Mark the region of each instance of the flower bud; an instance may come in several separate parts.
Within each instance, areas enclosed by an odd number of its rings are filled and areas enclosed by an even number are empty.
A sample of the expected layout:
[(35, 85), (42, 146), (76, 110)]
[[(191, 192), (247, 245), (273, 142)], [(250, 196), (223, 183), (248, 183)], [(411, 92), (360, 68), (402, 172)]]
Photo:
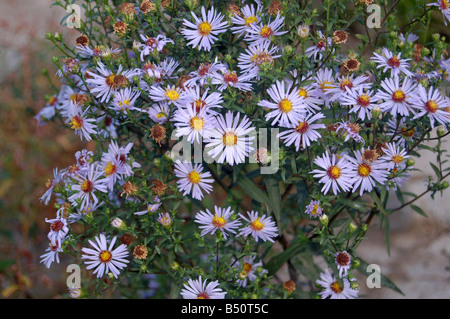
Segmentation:
[(117, 217), (115, 218), (111, 221), (111, 225), (116, 228), (121, 229), (126, 228), (126, 223), (125, 225), (124, 221)]
[(361, 261), (359, 259), (355, 259), (353, 262), (355, 268), (357, 268), (361, 265)]
[(437, 128), (437, 133), (439, 137), (441, 137), (446, 134), (446, 130), (444, 126), (442, 125)]
[(357, 224), (356, 226), (352, 221), (349, 226), (349, 232), (351, 233), (355, 232), (358, 228)]
[(175, 261), (174, 260), (171, 264), (171, 266), (170, 266), (172, 270), (177, 271), (180, 267), (179, 263)]
[(325, 214), (324, 214), (320, 216), (319, 219), (322, 225), (326, 226), (328, 224), (329, 220), (328, 216)]
[(415, 160), (411, 158), (408, 158), (406, 162), (407, 167), (410, 167), (414, 165), (415, 164)]
[(440, 38), (440, 34), (438, 33), (434, 33), (432, 36), (433, 41), (437, 42), (437, 40), (438, 42)]
[(50, 32), (47, 32), (45, 35), (45, 37), (49, 40), (53, 40), (54, 39), (54, 35)]
[(446, 181), (444, 181), (441, 185), (443, 190), (444, 189), (445, 189), (449, 187), (449, 183)]
[(59, 58), (55, 56), (52, 57), (52, 62), (57, 65), (59, 65)]
[(297, 30), (298, 36), (302, 39), (306, 39), (308, 37), (310, 29), (308, 25), (304, 24), (300, 24)]
[(285, 46), (284, 48), (286, 55), (291, 55), (293, 52), (293, 47), (289, 45)]
[(381, 114), (381, 108), (377, 106), (375, 106), (374, 108), (373, 106), (371, 113), (372, 111), (372, 115), (374, 118), (378, 118)]
[(350, 287), (355, 290), (358, 290), (360, 288), (360, 284), (356, 281), (351, 281), (350, 283)]

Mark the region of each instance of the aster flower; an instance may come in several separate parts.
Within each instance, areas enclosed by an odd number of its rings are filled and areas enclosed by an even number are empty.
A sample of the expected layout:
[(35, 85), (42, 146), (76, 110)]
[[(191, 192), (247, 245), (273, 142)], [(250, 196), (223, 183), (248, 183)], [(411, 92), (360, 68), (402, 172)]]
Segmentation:
[(198, 85), (203, 86), (214, 78), (221, 75), (217, 72), (221, 71), (223, 73), (227, 72), (227, 67), (222, 63), (218, 61), (216, 56), (214, 63), (201, 63), (197, 71), (192, 71), (189, 75), (191, 78), (185, 82), (185, 86), (190, 86), (198, 84)]
[(316, 98), (323, 99), (325, 107), (330, 107), (332, 89), (336, 89), (337, 85), (336, 85), (332, 70), (327, 68), (321, 68), (317, 72), (313, 82), (312, 86), (315, 90)]
[(109, 156), (109, 153), (103, 153), (102, 160), (99, 164), (99, 170), (102, 171), (105, 177), (104, 181), (107, 186), (109, 190), (113, 190), (115, 183), (119, 180), (123, 180), (123, 175), (127, 174), (125, 169), (124, 164), (120, 159), (121, 158), (113, 157)]
[(195, 86), (187, 89), (186, 92), (187, 97), (186, 100), (186, 105), (191, 104), (194, 109), (198, 114), (202, 109), (206, 109), (206, 113), (211, 115), (215, 115), (218, 113), (212, 109), (219, 108), (223, 107), (219, 104), (223, 103), (222, 93), (217, 92), (213, 92), (208, 95), (209, 89), (206, 89), (201, 95), (199, 86)]
[(339, 158), (334, 154), (330, 157), (327, 150), (321, 157), (315, 157), (314, 164), (318, 165), (322, 169), (316, 169), (310, 172), (312, 173), (314, 178), (320, 178), (319, 183), (323, 183), (324, 185), (320, 191), (325, 194), (328, 193), (329, 189), (332, 188), (334, 194), (337, 195), (341, 190), (345, 192), (349, 191), (352, 186), (351, 178), (353, 177), (350, 163), (346, 159), (344, 156)]
[(220, 282), (216, 281), (213, 281), (207, 284), (208, 279), (202, 280), (202, 275), (196, 280), (189, 279), (188, 283), (184, 284), (184, 288), (180, 291), (183, 299), (224, 299), (227, 292), (224, 292), (222, 289), (218, 288)]
[(371, 60), (375, 61), (378, 64), (376, 69), (380, 68), (384, 68), (383, 70), (384, 74), (387, 70), (391, 70), (391, 77), (399, 76), (401, 72), (407, 76), (412, 76), (412, 74), (409, 70), (410, 66), (408, 62), (411, 59), (401, 59), (401, 52), (395, 55), (390, 51), (386, 48), (383, 48), (382, 55), (378, 54), (374, 52), (375, 57), (371, 57)]
[(154, 203), (149, 203), (146, 210), (133, 213), (136, 215), (144, 215), (144, 214), (156, 212), (160, 207), (163, 204), (158, 196), (155, 196), (153, 200)]
[(432, 6), (438, 6), (441, 11), (442, 12), (445, 25), (447, 25), (447, 20), (450, 21), (450, 4), (449, 0), (437, 0), (437, 2), (435, 2), (427, 4), (427, 5)]
[(403, 33), (400, 33), (398, 36), (398, 37), (400, 41), (405, 43), (406, 42), (412, 43), (418, 40), (419, 38), (420, 37), (413, 33), (408, 33), (406, 37), (405, 36)]
[(57, 242), (62, 242), (66, 236), (69, 231), (68, 227), (67, 226), (67, 220), (62, 217), (58, 217), (54, 219), (47, 219), (46, 217), (45, 221), (50, 224), (50, 230), (47, 236), (53, 246), (57, 246)]
[[(256, 256), (245, 256), (241, 260), (237, 261), (237, 269), (242, 270), (238, 273), (236, 282), (240, 288), (241, 287), (246, 288), (249, 281), (253, 282), (257, 279), (257, 275), (256, 270), (260, 267), (262, 268), (263, 264), (262, 261), (256, 262), (255, 261)], [(262, 269), (259, 274), (264, 274), (268, 272), (266, 269)]]
[(249, 223), (249, 224), (241, 229), (239, 235), (246, 237), (250, 235), (254, 237), (255, 241), (261, 240), (266, 241), (274, 242), (273, 238), (278, 237), (278, 229), (276, 225), (271, 216), (266, 217), (265, 213), (260, 217), (258, 212), (250, 211), (252, 212), (247, 212), (248, 217), (241, 214), (239, 214), (242, 219)]
[(353, 107), (349, 111), (349, 113), (356, 113), (359, 119), (363, 121), (367, 118), (369, 120), (371, 117), (371, 112), (373, 108), (376, 104), (374, 103), (379, 100), (374, 95), (373, 91), (369, 90), (368, 91), (361, 88), (357, 89), (353, 88), (351, 89), (347, 88), (347, 92), (342, 97), (340, 100), (340, 104), (344, 106), (348, 106)]
[(320, 201), (312, 200), (311, 200), (309, 204), (306, 206), (305, 213), (312, 217), (319, 217), (322, 215), (323, 211), (322, 207), (320, 205)]
[(174, 85), (170, 86), (170, 85), (165, 88), (151, 86), (149, 94), (151, 99), (156, 102), (161, 102), (166, 101), (170, 104), (174, 104), (178, 106), (182, 106), (185, 101), (186, 95), (184, 91), (180, 88)]
[(284, 17), (279, 15), (279, 12), (272, 22), (270, 17), (268, 24), (258, 23), (250, 24), (248, 30), (247, 28), (247, 33), (244, 39), (245, 40), (251, 43), (251, 45), (257, 45), (261, 43), (269, 43), (272, 41), (271, 38), (281, 36), (289, 31), (279, 31), (284, 25)]
[(314, 122), (326, 117), (321, 113), (316, 114), (311, 114), (301, 120), (296, 124), (289, 124), (289, 129), (283, 132), (278, 135), (288, 147), (294, 143), (297, 152), (300, 148), (304, 149), (310, 146), (312, 141), (316, 141), (322, 136), (316, 131), (319, 129), (324, 129), (327, 127), (323, 124), (313, 124)]
[(299, 90), (299, 96), (303, 98), (303, 103), (305, 104), (307, 113), (315, 113), (321, 109), (321, 107), (324, 103), (323, 99), (317, 97), (321, 95), (317, 93), (318, 88), (312, 84), (308, 84), (304, 85), (303, 82), (310, 78), (312, 73), (310, 71), (305, 75), (299, 77), (297, 69), (290, 72), (290, 73), (294, 79), (294, 83), (290, 78), (286, 78), (285, 81), (288, 85), (294, 84), (295, 85), (300, 85)]
[(88, 270), (95, 268), (93, 275), (97, 274), (97, 278), (100, 278), (111, 272), (116, 279), (120, 273), (120, 270), (124, 269), (129, 261), (126, 259), (129, 255), (126, 244), (122, 244), (113, 250), (114, 245), (116, 241), (116, 237), (113, 237), (108, 247), (108, 244), (105, 235), (101, 234), (95, 237), (96, 243), (90, 240), (87, 240), (93, 249), (89, 248), (82, 248), (82, 259), (86, 259), (85, 263)]
[(253, 4), (251, 5), (246, 5), (240, 9), (242, 17), (235, 13), (233, 17), (231, 17), (231, 21), (235, 26), (231, 27), (230, 29), (233, 33), (239, 36), (246, 35), (248, 30), (252, 27), (250, 26), (254, 24), (260, 23), (261, 20), (260, 13), (261, 15), (260, 8), (256, 9)]
[(195, 199), (201, 200), (203, 197), (203, 190), (208, 194), (212, 191), (213, 188), (210, 184), (214, 181), (211, 177), (211, 173), (207, 172), (203, 172), (203, 166), (200, 164), (194, 164), (185, 162), (177, 161), (175, 164), (175, 176), (179, 178), (177, 183), (179, 190), (184, 192), (183, 196), (190, 194)]
[(251, 82), (257, 76), (258, 70), (254, 69), (250, 70), (249, 71), (238, 76), (236, 71), (232, 71), (228, 69), (223, 70), (219, 70), (219, 72), (215, 73), (211, 81), (213, 85), (218, 85), (217, 90), (223, 91), (229, 87), (233, 87), (239, 90), (244, 91), (252, 91), (252, 86)]
[(318, 37), (317, 41), (314, 45), (310, 47), (305, 50), (305, 53), (310, 59), (312, 56), (315, 62), (322, 60), (323, 56), (323, 54), (327, 49), (331, 49), (333, 44), (333, 42), (332, 37), (330, 37), (326, 38), (321, 31), (317, 31)]
[(48, 270), (49, 269), (52, 263), (56, 261), (59, 265), (60, 260), (59, 259), (59, 253), (62, 252), (62, 249), (58, 240), (54, 246), (51, 242), (46, 250), (45, 249), (46, 253), (40, 256), (41, 260), (40, 263), (44, 263), (44, 264)]
[(361, 129), (360, 125), (356, 123), (346, 122), (342, 121), (337, 125), (336, 132), (339, 133), (342, 131), (345, 136), (345, 140), (343, 141), (347, 142), (350, 138), (354, 140), (354, 141), (358, 143), (363, 142), (364, 144), (364, 139), (361, 137), (359, 133)]
[(140, 34), (140, 37), (144, 43), (139, 45), (138, 50), (140, 54), (141, 61), (144, 61), (144, 56), (148, 55), (152, 52), (156, 50), (157, 52), (162, 51), (164, 47), (167, 43), (171, 43), (174, 44), (173, 40), (170, 39), (161, 34), (157, 35), (157, 37), (156, 38), (145, 36), (147, 35)]
[(119, 147), (116, 141), (111, 141), (108, 147), (108, 152), (103, 153), (102, 157), (102, 161), (107, 163), (108, 162), (114, 162), (117, 158), (123, 167), (122, 173), (123, 177), (127, 177), (133, 175), (133, 168), (139, 168), (142, 166), (133, 160), (130, 160), (128, 155), (134, 143), (129, 143), (125, 146)]
[(259, 66), (262, 63), (268, 63), (273, 64), (274, 59), (281, 57), (281, 55), (275, 55), (279, 50), (279, 48), (275, 46), (269, 49), (270, 45), (270, 42), (264, 42), (259, 44), (250, 46), (249, 48), (245, 49), (245, 52), (241, 53), (238, 58), (238, 67), (244, 72), (248, 72), (255, 68), (258, 72), (260, 71)]
[(387, 170), (389, 166), (384, 160), (378, 158), (378, 154), (374, 151), (361, 149), (361, 151), (355, 151), (355, 157), (347, 156), (346, 157), (351, 163), (351, 168), (353, 176), (350, 183), (353, 184), (353, 193), (360, 187), (360, 196), (365, 192), (363, 191), (371, 192), (376, 185), (376, 182), (383, 184), (385, 183), (389, 174)]
[(339, 272), (339, 276), (340, 278), (347, 277), (348, 275), (348, 271), (350, 268), (352, 259), (350, 254), (346, 251), (341, 251), (343, 252), (337, 252), (335, 255), (335, 263)]
[(114, 96), (112, 103), (109, 107), (114, 110), (123, 113), (128, 113), (129, 110), (140, 110), (133, 106), (140, 95), (140, 92), (136, 90), (132, 90), (132, 89), (133, 88), (129, 87), (127, 88), (118, 90)]
[(357, 90), (362, 89), (370, 89), (372, 84), (367, 83), (368, 77), (366, 76), (359, 76), (355, 78), (352, 73), (351, 75), (347, 75), (337, 78), (336, 82), (336, 86), (328, 91), (327, 93), (331, 95), (330, 100), (331, 102), (338, 101), (341, 105), (344, 97), (348, 89), (353, 89)]
[(151, 120), (152, 120), (158, 124), (164, 124), (169, 118), (170, 110), (169, 105), (167, 101), (162, 101), (164, 102), (157, 103), (155, 104), (146, 111), (148, 114)]
[(90, 142), (91, 138), (90, 134), (94, 134), (98, 133), (94, 130), (98, 127), (91, 122), (95, 122), (95, 119), (87, 118), (86, 114), (90, 108), (87, 108), (83, 111), (81, 107), (71, 101), (68, 114), (69, 119), (65, 122), (71, 124), (71, 128), (75, 130), (75, 134), (80, 136), (81, 140), (85, 139)]
[(448, 111), (450, 107), (450, 100), (448, 97), (442, 96), (439, 90), (432, 87), (430, 87), (428, 91), (420, 84), (417, 91), (418, 92), (417, 97), (414, 101), (413, 107), (419, 110), (417, 114), (412, 119), (420, 118), (427, 115), (429, 119), (431, 127), (434, 128), (436, 121), (443, 125), (450, 123), (450, 119)]
[(50, 200), (53, 193), (53, 190), (56, 185), (62, 180), (63, 176), (61, 171), (58, 171), (58, 168), (54, 168), (53, 171), (53, 178), (46, 183), (47, 191), (39, 198), (42, 203), (43, 201), (46, 206)]
[(326, 298), (330, 297), (330, 299), (354, 299), (358, 297), (359, 291), (351, 288), (349, 280), (347, 278), (343, 278), (344, 287), (343, 288), (331, 273), (326, 268), (325, 273), (320, 273), (320, 279), (316, 280), (316, 283), (323, 287), (323, 291), (319, 293), (322, 299), (326, 299)]
[(278, 81), (268, 89), (267, 92), (274, 102), (270, 102), (266, 100), (259, 101), (258, 105), (273, 110), (266, 114), (265, 118), (268, 121), (273, 118), (272, 126), (278, 123), (283, 126), (287, 126), (291, 124), (296, 125), (299, 121), (303, 119), (306, 114), (306, 107), (300, 94), (298, 89), (291, 90), (292, 85), (287, 85), (287, 87), (283, 81)]
[(223, 21), (224, 17), (221, 13), (217, 13), (213, 6), (206, 14), (205, 6), (202, 6), (201, 11), (202, 15), (200, 19), (193, 11), (191, 13), (194, 19), (194, 23), (184, 19), (183, 25), (187, 28), (181, 29), (181, 32), (188, 41), (187, 45), (200, 50), (204, 49), (210, 52), (212, 44), (218, 39), (216, 36), (226, 31), (227, 26), (227, 22)]
[(210, 149), (207, 154), (216, 159), (218, 163), (222, 163), (225, 161), (230, 165), (238, 164), (245, 162), (245, 158), (249, 156), (249, 152), (255, 149), (249, 144), (257, 137), (249, 135), (254, 132), (255, 128), (251, 127), (251, 123), (245, 114), (240, 122), (240, 113), (233, 114), (230, 110), (225, 114), (225, 117), (221, 114), (216, 117), (216, 129), (212, 130), (209, 138), (204, 141), (207, 143), (206, 148)]
[(94, 191), (98, 191), (106, 193), (107, 191), (106, 178), (101, 178), (103, 174), (102, 171), (98, 170), (98, 165), (92, 164), (88, 170), (79, 172), (73, 177), (77, 183), (72, 186), (72, 190), (76, 192), (68, 198), (73, 206), (79, 206), (77, 201), (79, 198), (80, 202), (79, 209), (83, 209), (87, 205), (92, 204), (94, 205), (98, 203), (98, 199)]
[(206, 108), (201, 109), (198, 113), (196, 110), (196, 106), (189, 105), (186, 107), (180, 107), (176, 112), (171, 120), (175, 123), (176, 131), (175, 135), (178, 137), (182, 136), (186, 136), (188, 141), (191, 143), (195, 142), (199, 143), (201, 142), (200, 137), (208, 138), (215, 126), (215, 120), (212, 115), (209, 115)]
[(116, 73), (106, 68), (104, 64), (98, 60), (96, 69), (99, 74), (94, 73), (88, 70), (87, 73), (90, 77), (85, 81), (93, 87), (89, 91), (98, 98), (99, 98), (101, 103), (110, 101), (111, 94), (116, 94), (116, 91), (118, 88), (125, 87), (130, 83), (133, 76), (138, 75), (140, 71), (136, 69), (132, 70), (123, 70), (122, 64), (121, 66), (120, 64)]
[(400, 167), (403, 169), (406, 165), (406, 160), (411, 156), (407, 155), (407, 154), (406, 150), (399, 146), (394, 143), (387, 143), (383, 148), (382, 146), (382, 150), (385, 154), (379, 158), (381, 159), (379, 160), (385, 160), (388, 164), (388, 169), (390, 170), (396, 167)]
[(161, 225), (165, 227), (169, 227), (172, 223), (172, 218), (171, 218), (169, 213), (165, 212), (167, 213), (160, 213), (157, 219), (157, 220)]
[(198, 227), (202, 229), (201, 236), (203, 236), (209, 233), (212, 235), (219, 229), (222, 233), (224, 238), (227, 239), (228, 232), (236, 234), (235, 228), (236, 230), (242, 223), (238, 220), (229, 220), (235, 212), (231, 210), (231, 206), (225, 209), (214, 205), (214, 216), (207, 208), (205, 213), (203, 210), (196, 214), (195, 218), (195, 222), (202, 225)]
[(385, 101), (379, 105), (379, 106), (383, 112), (390, 112), (395, 118), (397, 115), (404, 116), (408, 116), (412, 110), (412, 106), (410, 105), (416, 104), (417, 97), (416, 96), (416, 87), (413, 83), (411, 79), (405, 78), (401, 84), (399, 78), (396, 76), (392, 78), (388, 78), (382, 81), (381, 85), (384, 91), (381, 90), (377, 92), (376, 97), (377, 98)]

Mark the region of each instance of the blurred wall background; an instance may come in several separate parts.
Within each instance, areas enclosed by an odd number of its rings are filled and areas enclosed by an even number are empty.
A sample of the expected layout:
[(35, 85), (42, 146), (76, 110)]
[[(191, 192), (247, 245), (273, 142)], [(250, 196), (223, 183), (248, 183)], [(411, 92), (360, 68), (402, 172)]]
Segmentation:
[[(44, 95), (52, 93), (46, 78), (42, 73), (42, 69), (46, 69), (58, 88), (60, 82), (55, 78), (56, 68), (51, 62), (51, 56), (59, 54), (44, 37), (46, 32), (58, 32), (63, 34), (68, 43), (78, 35), (76, 31), (63, 27), (58, 23), (67, 14), (62, 8), (50, 7), (52, 0), (16, 0), (12, 1), (0, 1), (0, 100), (0, 248), (0, 297), (5, 298), (49, 298), (58, 297), (67, 292), (65, 284), (66, 276), (65, 269), (70, 259), (63, 255), (60, 266), (54, 263), (49, 271), (39, 261), (39, 256), (46, 250), (48, 225), (43, 219), (54, 217), (54, 208), (41, 204), (38, 199), (45, 191), (45, 183), (50, 178), (54, 167), (62, 168), (72, 164), (74, 153), (84, 146), (73, 133), (56, 122), (39, 128), (33, 117), (45, 104)], [(380, 265), (382, 273), (392, 279), (405, 294), (404, 296), (386, 288), (368, 290), (361, 275), (361, 295), (370, 298), (450, 298), (450, 273), (448, 269), (450, 262), (450, 210), (446, 193), (443, 198), (438, 194), (433, 202), (429, 196), (424, 196), (418, 203), (429, 217), (425, 218), (408, 208), (396, 213), (391, 220), (391, 255), (387, 254), (384, 239), (384, 232), (377, 223), (372, 224), (368, 234), (369, 240), (364, 241), (359, 248), (359, 253), (366, 261)], [(433, 159), (425, 150), (415, 166), (424, 171), (415, 173), (407, 187), (408, 191), (418, 194), (422, 192), (428, 175), (434, 175), (428, 162)], [(449, 35), (449, 28), (444, 29), (440, 14), (434, 13), (438, 23), (433, 28)], [(407, 7), (406, 0), (401, 5)], [(449, 150), (447, 138), (445, 146)], [(399, 205), (393, 201), (393, 207)]]

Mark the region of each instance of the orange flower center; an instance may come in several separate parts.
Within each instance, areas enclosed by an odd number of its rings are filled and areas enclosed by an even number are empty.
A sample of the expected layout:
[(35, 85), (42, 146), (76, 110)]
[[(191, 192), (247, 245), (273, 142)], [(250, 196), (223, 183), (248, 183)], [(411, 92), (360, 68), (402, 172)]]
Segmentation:
[(112, 253), (107, 250), (103, 250), (105, 251), (101, 251), (99, 257), (100, 261), (104, 263), (109, 262), (112, 258)]
[(220, 217), (216, 215), (214, 215), (212, 221), (213, 225), (218, 228), (223, 228), (226, 224), (227, 220), (223, 217)]
[(330, 178), (335, 180), (339, 178), (342, 174), (340, 169), (337, 166), (333, 165), (328, 168), (327, 173)]
[(250, 223), (250, 227), (254, 230), (257, 231), (261, 231), (265, 226), (264, 224), (260, 222), (260, 218), (258, 218), (256, 219)]
[(394, 101), (395, 102), (400, 103), (404, 101), (406, 97), (404, 92), (400, 90), (397, 90), (393, 93), (392, 98)]
[(212, 29), (212, 25), (208, 22), (204, 21), (198, 25), (198, 30), (201, 36), (205, 36), (209, 34), (211, 34), (210, 33)]
[(367, 163), (363, 163), (359, 165), (358, 169), (358, 173), (360, 176), (365, 178), (366, 177), (371, 173), (371, 168)]

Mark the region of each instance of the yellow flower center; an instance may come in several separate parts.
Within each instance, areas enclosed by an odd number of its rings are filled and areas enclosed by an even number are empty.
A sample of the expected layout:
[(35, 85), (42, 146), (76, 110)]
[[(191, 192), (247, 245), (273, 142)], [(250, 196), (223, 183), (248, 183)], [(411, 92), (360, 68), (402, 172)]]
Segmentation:
[(70, 97), (70, 99), (72, 102), (76, 102), (76, 94), (72, 94)]
[(83, 120), (82, 118), (78, 116), (74, 116), (71, 121), (72, 129), (78, 130), (82, 128), (83, 124)]
[(115, 173), (117, 169), (116, 165), (115, 165), (110, 162), (108, 162), (104, 170), (105, 172), (105, 176), (109, 176)]
[(406, 97), (404, 92), (400, 90), (397, 90), (393, 93), (392, 98), (394, 101), (395, 102), (400, 103), (404, 101)]
[(257, 231), (261, 231), (265, 226), (264, 224), (260, 222), (260, 218), (258, 218), (256, 219), (250, 223), (250, 227), (254, 230)]
[(209, 34), (211, 34), (210, 33), (212, 29), (212, 25), (208, 22), (205, 21), (205, 22), (200, 23), (198, 26), (198, 30), (201, 36), (205, 36)]
[(200, 174), (194, 170), (190, 172), (187, 177), (190, 182), (194, 184), (198, 184), (201, 180)]
[(202, 293), (201, 293), (197, 295), (197, 299), (210, 299), (209, 295), (205, 292), (204, 292)]
[(190, 127), (195, 130), (197, 131), (202, 130), (204, 123), (203, 119), (202, 119), (197, 116), (196, 116), (190, 119)]
[(89, 180), (85, 180), (81, 185), (81, 190), (86, 193), (94, 191), (93, 190), (93, 183)]
[[(130, 107), (129, 106), (130, 101), (127, 99), (122, 100), (124, 101), (119, 101), (119, 106), (121, 107), (122, 111), (126, 108)], [(125, 108), (124, 106), (125, 104)]]
[(439, 108), (438, 104), (433, 101), (434, 100), (430, 100), (426, 102), (425, 107), (426, 110), (431, 113), (436, 113)]
[(114, 80), (115, 76), (116, 75), (112, 74), (110, 75), (106, 78), (106, 82), (109, 87), (113, 87), (114, 85)]
[(392, 158), (393, 162), (397, 164), (399, 164), (403, 162), (404, 158), (403, 156), (399, 155), (394, 155)]
[(225, 225), (227, 221), (224, 217), (220, 217), (216, 215), (214, 215), (212, 221), (213, 225), (218, 228), (223, 228)]
[(244, 267), (243, 265), (244, 270), (248, 273), (252, 270), (252, 265), (248, 263), (244, 263)]
[(233, 146), (237, 144), (237, 135), (233, 132), (229, 131), (231, 132), (226, 132), (223, 136), (223, 144), (226, 146)]
[(265, 24), (259, 33), (263, 38), (268, 38), (273, 35), (273, 30), (268, 26), (266, 25)]
[(246, 26), (249, 26), (254, 23), (257, 22), (257, 17), (253, 16), (250, 16), (244, 19), (245, 21)]
[(441, 0), (440, 4), (440, 8), (443, 10), (446, 10), (450, 8), (450, 2), (447, 0)]
[(345, 78), (340, 82), (340, 86), (341, 90), (345, 91), (347, 86), (350, 90), (353, 86), (353, 84), (349, 78)]
[(327, 171), (328, 176), (333, 179), (338, 179), (341, 175), (342, 174), (340, 169), (337, 166), (333, 165), (329, 167)]
[(179, 92), (175, 90), (171, 90), (167, 89), (165, 93), (163, 94), (172, 101), (175, 101), (179, 99), (180, 95), (180, 93)]
[(339, 294), (343, 291), (343, 289), (336, 280), (335, 282), (330, 285), (331, 290), (336, 293)]
[(112, 253), (107, 250), (103, 250), (105, 251), (100, 252), (99, 258), (101, 262), (105, 263), (110, 261), (112, 258)]
[(278, 106), (281, 111), (285, 113), (288, 113), (293, 107), (292, 103), (287, 99), (283, 99), (279, 102)]
[(167, 117), (167, 114), (165, 112), (161, 112), (159, 113), (155, 116), (159, 119), (165, 117)]
[(366, 94), (362, 94), (364, 95), (359, 96), (357, 100), (357, 102), (360, 106), (365, 107), (369, 106), (370, 104), (370, 97)]
[(363, 163), (359, 165), (358, 169), (358, 173), (360, 176), (365, 178), (366, 177), (371, 173), (371, 168), (368, 164), (364, 163)]
[(320, 85), (323, 92), (327, 92), (326, 91), (333, 88), (332, 83), (331, 81), (326, 81), (326, 80), (322, 82), (321, 81)]
[(315, 204), (311, 212), (312, 215), (318, 215), (318, 211), (319, 205), (317, 204)]
[(301, 88), (299, 92), (299, 96), (302, 97), (304, 97), (306, 99), (308, 97), (309, 97), (308, 91), (306, 89), (302, 88)]

